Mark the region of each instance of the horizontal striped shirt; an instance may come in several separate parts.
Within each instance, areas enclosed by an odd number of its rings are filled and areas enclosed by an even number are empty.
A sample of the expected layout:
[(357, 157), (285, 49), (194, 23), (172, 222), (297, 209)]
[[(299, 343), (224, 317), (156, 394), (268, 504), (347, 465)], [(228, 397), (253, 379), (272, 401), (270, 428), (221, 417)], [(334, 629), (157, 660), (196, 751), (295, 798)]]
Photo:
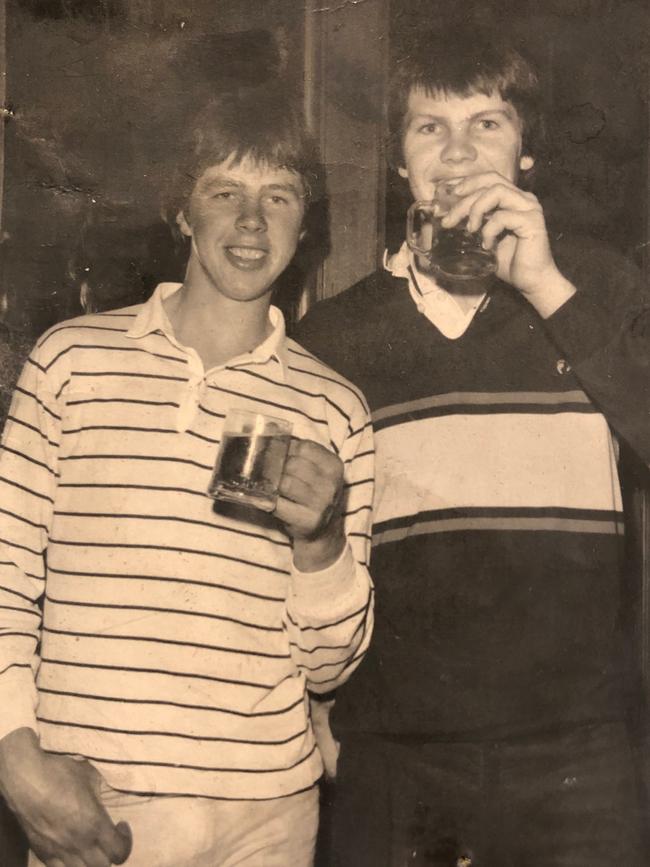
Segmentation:
[[(19, 381), (4, 434), (0, 470), (0, 736), (21, 726), (35, 727), (47, 752), (87, 756), (113, 787), (125, 791), (196, 795), (228, 799), (263, 799), (287, 795), (312, 785), (323, 769), (311, 726), (308, 691), (329, 692), (349, 676), (364, 655), (372, 628), (372, 591), (368, 570), (374, 451), (367, 407), (360, 392), (285, 335), (281, 312), (271, 307), (272, 335), (259, 347), (205, 373), (197, 353), (176, 341), (161, 301), (178, 286), (164, 283), (146, 304), (72, 320), (53, 327), (38, 342)], [(345, 467), (345, 523), (348, 545), (337, 562), (324, 571), (304, 575), (293, 567), (291, 541), (273, 516), (215, 504), (206, 493), (228, 409), (256, 410), (289, 420), (297, 437), (315, 441), (338, 454)]]

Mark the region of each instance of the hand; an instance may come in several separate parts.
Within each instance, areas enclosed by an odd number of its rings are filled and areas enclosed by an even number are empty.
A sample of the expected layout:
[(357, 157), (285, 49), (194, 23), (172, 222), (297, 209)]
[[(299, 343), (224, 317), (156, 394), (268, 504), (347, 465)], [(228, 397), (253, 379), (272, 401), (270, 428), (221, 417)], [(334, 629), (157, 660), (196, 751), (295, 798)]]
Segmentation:
[(552, 255), (543, 210), (536, 196), (517, 187), (496, 171), (469, 176), (454, 187), (454, 192), (464, 197), (441, 222), (448, 228), (467, 218), (467, 229), (471, 232), (481, 231), (485, 248), (494, 250), (497, 260), (497, 275), (522, 293), (544, 318), (549, 316), (574, 294), (575, 289), (558, 270)]
[(288, 534), (292, 537), (294, 562), (299, 570), (309, 572), (326, 568), (338, 559), (345, 544), (340, 508), (343, 485), (343, 464), (336, 455), (317, 443), (293, 438), (291, 442), (279, 489), (279, 496), (275, 513), (284, 523)]
[(102, 777), (87, 761), (78, 761), (68, 757), (49, 755), (41, 750), (34, 731), (23, 728), (9, 734), (0, 741), (0, 790), (25, 831), (32, 851), (48, 867), (109, 867), (113, 864), (123, 864), (129, 856), (132, 845), (131, 832), (127, 823), (121, 822), (115, 826), (100, 800), (99, 794)]
[(338, 759), (340, 752), (340, 743), (334, 738), (329, 721), (331, 711), (336, 700), (321, 701), (310, 698), (310, 710), (313, 732), (323, 763), (326, 777), (331, 780), (336, 779)]

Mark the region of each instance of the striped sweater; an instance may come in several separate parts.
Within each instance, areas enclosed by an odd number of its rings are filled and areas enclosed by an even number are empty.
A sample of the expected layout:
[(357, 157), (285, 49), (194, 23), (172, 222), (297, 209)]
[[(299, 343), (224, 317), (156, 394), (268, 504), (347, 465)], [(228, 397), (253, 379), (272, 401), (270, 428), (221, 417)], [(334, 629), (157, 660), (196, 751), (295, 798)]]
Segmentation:
[[(307, 691), (328, 692), (347, 678), (365, 653), (372, 627), (372, 594), (367, 568), (373, 468), (371, 431), (364, 399), (356, 389), (285, 336), (281, 313), (271, 307), (272, 334), (258, 349), (205, 373), (197, 353), (176, 343), (161, 302), (177, 285), (164, 283), (146, 304), (77, 319), (52, 327), (37, 344), (20, 379), (3, 436), (0, 476), (0, 736), (22, 725), (35, 727), (47, 752), (87, 756), (115, 789), (144, 793), (188, 794), (227, 799), (264, 799), (287, 795), (311, 786), (323, 771), (310, 720)], [(274, 517), (215, 504), (206, 494), (225, 414), (228, 408), (254, 409), (290, 420), (296, 437), (314, 440), (337, 452), (345, 464), (347, 547), (338, 562), (320, 573), (302, 574), (293, 567), (290, 540)]]
[[(622, 712), (619, 618), (621, 591), (623, 518), (614, 443), (605, 417), (593, 403), (572, 366), (571, 338), (576, 342), (592, 298), (573, 267), (564, 269), (582, 291), (554, 323), (545, 323), (513, 289), (497, 281), (467, 331), (456, 340), (447, 339), (416, 309), (405, 281), (380, 270), (346, 292), (318, 306), (301, 321), (297, 339), (365, 391), (371, 408), (375, 430), (377, 484), (374, 511), (372, 570), (377, 596), (375, 634), (370, 652), (350, 685), (340, 690), (334, 716), (337, 728), (428, 738), (471, 738), (496, 737), (619, 717)], [(596, 288), (626, 296), (626, 277), (593, 255), (578, 262), (592, 266)], [(335, 327), (339, 340), (328, 339)]]

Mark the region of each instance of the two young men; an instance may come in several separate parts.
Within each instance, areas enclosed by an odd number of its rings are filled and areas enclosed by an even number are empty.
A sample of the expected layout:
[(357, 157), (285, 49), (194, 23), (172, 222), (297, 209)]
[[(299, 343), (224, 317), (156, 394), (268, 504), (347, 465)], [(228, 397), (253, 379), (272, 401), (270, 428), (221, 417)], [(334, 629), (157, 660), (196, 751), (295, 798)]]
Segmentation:
[(401, 61), (392, 87), (389, 119), (394, 164), (416, 200), (431, 200), (438, 184), (453, 178), (461, 201), (443, 222), (481, 232), (484, 246), (497, 254), (495, 278), (462, 284), (438, 280), (427, 263), (403, 245), (376, 273), (307, 314), (298, 329), (298, 340), (361, 388), (370, 404), (375, 432), (377, 482), (371, 566), (377, 597), (374, 643), (351, 685), (340, 690), (332, 719), (341, 747), (336, 791), (333, 847), (337, 863), (349, 867), (395, 867), (412, 864), (549, 867), (646, 863), (633, 756), (625, 723), (625, 667), (620, 630), (623, 518), (614, 441), (607, 421), (643, 456), (650, 457), (644, 386), (630, 398), (625, 377), (633, 368), (638, 387), (649, 356), (634, 356), (644, 320), (619, 332), (636, 292), (634, 271), (605, 249), (549, 237), (541, 204), (524, 186), (534, 167), (542, 126), (537, 75), (518, 52), (473, 34), (426, 34)]
[[(317, 781), (323, 770), (311, 723), (307, 691), (328, 692), (346, 679), (365, 653), (372, 627), (372, 593), (367, 567), (373, 456), (367, 406), (357, 390), (286, 337), (281, 312), (270, 305), (273, 283), (289, 263), (301, 238), (318, 166), (299, 118), (278, 89), (271, 87), (225, 95), (206, 112), (185, 144), (178, 171), (177, 224), (191, 246), (184, 284), (164, 284), (142, 305), (71, 320), (51, 328), (36, 345), (19, 382), (4, 435), (0, 467), (0, 790), (28, 833), (32, 864), (50, 867), (105, 867), (126, 861), (134, 867), (212, 867), (231, 864), (308, 866), (312, 861), (318, 814)], [(293, 435), (274, 516), (216, 506), (206, 494), (226, 413), (231, 408), (257, 411), (292, 421)]]

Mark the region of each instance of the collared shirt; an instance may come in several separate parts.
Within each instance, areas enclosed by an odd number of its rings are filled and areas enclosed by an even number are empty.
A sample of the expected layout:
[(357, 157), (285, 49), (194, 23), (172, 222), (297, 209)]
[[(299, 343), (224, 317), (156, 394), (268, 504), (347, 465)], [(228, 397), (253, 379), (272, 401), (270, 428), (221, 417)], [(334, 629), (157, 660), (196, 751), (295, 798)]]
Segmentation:
[(413, 253), (404, 241), (399, 251), (389, 257), (387, 250), (384, 255), (384, 267), (395, 276), (407, 279), (410, 294), (419, 311), (431, 321), (446, 338), (457, 339), (464, 334), (478, 311), (485, 300), (485, 293), (476, 298), (475, 302), (469, 309), (463, 309), (449, 292), (438, 285), (432, 276), (427, 275), (417, 269)]
[[(371, 585), (367, 570), (373, 458), (371, 432), (365, 400), (355, 388), (285, 336), (281, 312), (271, 310), (269, 338), (253, 350), (205, 372), (197, 354), (177, 341), (161, 302), (179, 286), (162, 285), (146, 304), (78, 318), (52, 327), (36, 345), (17, 388), (4, 435), (0, 466), (0, 736), (23, 725), (38, 729), (43, 748), (53, 753), (83, 755), (96, 765), (111, 786), (126, 791), (257, 799), (284, 796), (312, 785), (323, 770), (309, 718), (306, 689), (327, 693), (348, 677), (365, 653), (372, 627)], [(347, 547), (337, 562), (324, 571), (305, 575), (293, 567), (291, 543), (279, 522), (267, 515), (216, 506), (206, 494), (226, 413), (229, 408), (257, 410), (292, 421), (294, 436), (315, 441), (338, 453), (345, 466)]]
[(177, 341), (171, 324), (165, 310), (164, 301), (179, 289), (180, 283), (162, 283), (137, 316), (126, 336), (133, 339), (143, 338), (152, 333), (162, 332), (172, 345), (187, 355), (187, 366), (189, 375), (188, 384), (180, 404), (176, 422), (176, 429), (180, 432), (187, 430), (195, 417), (203, 391), (207, 386), (207, 374), (212, 374), (227, 367), (232, 368), (241, 366), (264, 365), (270, 362), (277, 362), (275, 373), (281, 381), (285, 382), (289, 361), (287, 353), (284, 317), (280, 310), (272, 305), (269, 309), (269, 324), (272, 330), (266, 339), (252, 350), (230, 359), (206, 372), (198, 354), (192, 347), (184, 347)]

